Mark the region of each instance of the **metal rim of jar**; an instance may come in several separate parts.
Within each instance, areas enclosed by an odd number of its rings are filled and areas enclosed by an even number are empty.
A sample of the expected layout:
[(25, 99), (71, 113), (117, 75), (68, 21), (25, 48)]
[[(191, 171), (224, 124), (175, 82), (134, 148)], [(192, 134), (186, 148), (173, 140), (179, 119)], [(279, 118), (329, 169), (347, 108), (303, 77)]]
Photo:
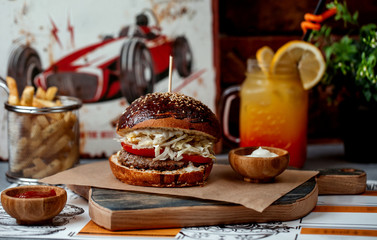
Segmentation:
[(8, 104), (8, 102), (4, 103), (6, 109), (13, 112), (22, 113), (36, 114), (53, 113), (57, 113), (70, 111), (79, 109), (82, 105), (82, 101), (79, 99), (74, 97), (66, 96), (59, 96), (56, 98), (62, 100), (62, 102), (67, 101), (72, 101), (72, 104), (62, 105), (64, 106), (49, 107), (37, 108), (39, 107), (26, 106), (14, 105)]

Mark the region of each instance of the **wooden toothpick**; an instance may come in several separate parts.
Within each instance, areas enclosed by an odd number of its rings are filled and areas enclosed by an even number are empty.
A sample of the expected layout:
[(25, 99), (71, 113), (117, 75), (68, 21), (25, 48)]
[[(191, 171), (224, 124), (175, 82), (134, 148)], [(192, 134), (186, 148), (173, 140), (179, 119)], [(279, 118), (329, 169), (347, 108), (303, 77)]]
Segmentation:
[(168, 92), (171, 92), (172, 82), (172, 68), (173, 58), (174, 57), (170, 56), (169, 61), (169, 79)]

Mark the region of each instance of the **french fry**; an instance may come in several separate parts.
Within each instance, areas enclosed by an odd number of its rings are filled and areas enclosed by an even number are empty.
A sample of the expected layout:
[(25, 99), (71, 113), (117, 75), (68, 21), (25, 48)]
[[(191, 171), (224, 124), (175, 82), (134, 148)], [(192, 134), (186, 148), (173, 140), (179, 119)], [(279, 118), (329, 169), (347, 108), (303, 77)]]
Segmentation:
[(36, 118), (36, 120), (37, 124), (38, 124), (43, 128), (45, 128), (50, 124), (48, 120), (45, 115), (38, 115)]
[(32, 160), (33, 163), (35, 167), (39, 168), (37, 169), (42, 169), (46, 167), (46, 165), (41, 158), (36, 158)]
[(44, 140), (51, 136), (55, 133), (61, 128), (63, 128), (65, 124), (64, 119), (62, 119), (60, 120), (55, 122), (49, 125), (44, 129), (42, 131), (42, 136), (41, 136), (43, 140)]
[(64, 115), (64, 119), (67, 125), (68, 130), (69, 129), (72, 128), (75, 123), (77, 119), (77, 117), (74, 113), (70, 112), (66, 112)]
[(36, 158), (40, 157), (39, 158), (45, 157), (46, 152), (50, 151), (49, 150), (47, 145), (40, 144), (42, 145), (40, 146), (36, 149), (35, 150), (32, 155), (32, 157)]
[(19, 97), (14, 95), (9, 95), (8, 99), (8, 103), (12, 105), (19, 105)]
[(26, 86), (23, 91), (21, 98), (20, 103), (22, 106), (33, 106), (34, 90), (35, 92), (34, 87), (30, 86)]
[(56, 105), (59, 106), (63, 106), (63, 104), (60, 99), (57, 99), (55, 102)]
[(51, 119), (51, 123), (54, 123), (52, 122), (57, 121), (63, 119), (64, 115), (64, 113), (50, 113), (45, 116), (47, 116)]
[[(41, 157), (46, 158), (51, 156), (55, 153), (51, 153), (50, 150), (54, 148), (54, 146), (62, 135), (63, 135), (65, 131), (65, 127), (59, 127), (60, 124), (58, 122), (51, 124), (50, 124), (45, 128), (41, 131), (39, 136), (36, 136), (36, 138), (31, 140), (30, 147), (31, 145), (31, 149), (36, 149), (33, 153), (34, 158), (35, 157)], [(60, 121), (63, 122), (64, 120)]]
[(57, 106), (55, 102), (42, 99), (36, 98), (34, 98), (32, 102), (32, 105), (35, 107), (41, 108), (48, 107), (55, 107)]
[(43, 169), (39, 172), (33, 175), (32, 177), (38, 179), (51, 175), (52, 175), (60, 171), (61, 165), (61, 164), (59, 160), (60, 159), (56, 159), (51, 162), (51, 163), (47, 165), (47, 167)]
[(43, 88), (39, 87), (38, 87), (36, 92), (35, 97), (39, 99), (45, 99), (46, 97), (46, 92)]
[(8, 103), (12, 105), (19, 105), (19, 95), (16, 82), (14, 78), (8, 76), (7, 78), (6, 76), (6, 80), (9, 91)]
[(48, 157), (52, 156), (56, 154), (66, 146), (70, 140), (70, 139), (67, 135), (63, 135), (56, 141), (46, 154), (45, 156)]
[(26, 177), (31, 177), (36, 174), (41, 170), (39, 169), (35, 166), (31, 166), (33, 167), (29, 167), (22, 170), (23, 176)]
[(30, 141), (30, 149), (36, 149), (40, 148), (41, 145), (43, 141), (42, 142), (42, 138), (38, 137), (40, 138), (33, 139), (35, 140)]
[(36, 138), (40, 137), (41, 133), (42, 130), (40, 125), (38, 124), (33, 124), (30, 130), (30, 138), (32, 141), (38, 139)]
[(23, 169), (23, 173), (24, 177), (31, 177), (47, 167), (47, 166), (43, 161), (41, 158), (36, 158), (32, 160), (34, 166), (27, 168)]
[(52, 86), (48, 88), (46, 92), (45, 100), (51, 101), (54, 100), (55, 97), (58, 90), (58, 88), (54, 86)]
[(48, 138), (45, 142), (46, 145), (51, 145), (49, 146), (53, 147), (61, 136), (65, 133), (65, 129), (63, 128), (61, 128), (57, 130), (52, 136)]
[(77, 145), (73, 145), (73, 146), (67, 157), (63, 159), (62, 164), (62, 170), (65, 170), (69, 168), (73, 167), (74, 163), (75, 164), (79, 157), (79, 149)]

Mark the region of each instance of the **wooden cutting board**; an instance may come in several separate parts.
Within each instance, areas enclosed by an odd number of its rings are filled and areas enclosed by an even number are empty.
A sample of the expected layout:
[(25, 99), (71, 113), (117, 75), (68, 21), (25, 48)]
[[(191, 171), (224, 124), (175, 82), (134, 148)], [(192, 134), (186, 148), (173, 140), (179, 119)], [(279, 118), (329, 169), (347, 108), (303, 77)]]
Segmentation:
[(74, 191), (87, 198), (89, 203), (89, 215), (95, 223), (109, 230), (122, 230), (168, 228), (242, 223), (251, 222), (286, 221), (298, 219), (308, 214), (316, 206), (318, 194), (358, 194), (364, 192), (366, 187), (366, 175), (364, 171), (352, 169), (334, 169), (330, 170), (320, 170), (320, 174), (294, 189), (276, 201), (261, 213), (237, 204), (193, 198), (167, 195), (163, 195), (106, 189), (75, 186), (68, 186)]

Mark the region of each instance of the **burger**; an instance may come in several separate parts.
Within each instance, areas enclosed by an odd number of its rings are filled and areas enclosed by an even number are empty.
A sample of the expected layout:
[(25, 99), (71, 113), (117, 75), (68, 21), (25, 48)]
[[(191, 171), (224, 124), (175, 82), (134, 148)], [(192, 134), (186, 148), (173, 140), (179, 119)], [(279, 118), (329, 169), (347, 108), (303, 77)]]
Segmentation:
[(221, 135), (219, 122), (214, 113), (203, 103), (191, 97), (182, 94), (166, 92), (168, 93), (151, 93), (136, 99), (124, 112), (119, 119), (116, 129), (122, 149), (108, 159), (114, 176), (121, 181), (132, 185), (162, 187), (182, 187), (204, 185), (209, 176), (215, 159), (213, 147)]

